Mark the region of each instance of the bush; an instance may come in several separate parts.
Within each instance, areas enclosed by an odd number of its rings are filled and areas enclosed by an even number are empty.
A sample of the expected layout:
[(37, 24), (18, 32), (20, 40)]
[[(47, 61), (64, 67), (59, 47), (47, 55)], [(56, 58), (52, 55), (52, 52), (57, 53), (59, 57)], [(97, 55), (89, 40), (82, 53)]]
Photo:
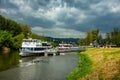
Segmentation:
[(12, 38), (12, 34), (11, 34), (7, 31), (0, 31), (0, 49), (4, 48), (2, 47), (14, 48), (14, 39)]

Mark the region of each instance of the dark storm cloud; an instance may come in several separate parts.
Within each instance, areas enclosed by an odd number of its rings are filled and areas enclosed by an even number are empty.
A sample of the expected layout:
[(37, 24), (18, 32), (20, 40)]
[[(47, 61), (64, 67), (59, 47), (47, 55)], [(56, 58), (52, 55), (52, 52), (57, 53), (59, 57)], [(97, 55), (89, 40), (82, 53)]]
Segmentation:
[(94, 4), (99, 3), (101, 1), (99, 0), (62, 0), (68, 4), (68, 6), (73, 7), (74, 7), (82, 9), (86, 9), (84, 10), (89, 9), (90, 9), (90, 3), (91, 5)]
[(0, 0), (0, 8), (10, 8), (17, 9), (17, 6), (11, 3), (7, 0)]
[[(71, 37), (83, 37), (82, 35), (77, 35), (80, 34), (85, 34), (85, 30), (86, 31), (98, 28), (99, 29), (104, 33), (109, 31), (113, 30), (114, 27), (120, 27), (120, 5), (120, 0), (0, 0), (0, 10), (1, 14), (5, 16), (13, 19), (21, 23), (24, 23), (29, 25), (33, 28), (32, 29), (34, 33), (35, 31), (40, 34), (39, 30), (47, 35), (47, 34), (51, 35), (50, 34), (51, 31), (53, 36), (53, 33), (55, 37), (57, 36), (56, 32), (60, 32), (62, 36), (58, 36), (61, 37), (70, 37), (71, 34)], [(49, 29), (51, 30), (48, 32), (46, 32), (48, 28)], [(66, 31), (66, 29), (68, 33), (63, 32), (61, 31)], [(71, 33), (76, 33), (76, 36), (74, 35)], [(45, 28), (47, 29), (44, 29)], [(56, 28), (56, 31), (55, 30)]]
[(27, 18), (23, 18), (25, 19), (25, 23), (28, 24), (33, 27), (37, 26), (41, 26), (45, 28), (49, 28), (53, 26), (55, 23), (52, 21), (51, 21), (44, 19), (40, 19), (32, 17), (25, 17)]
[(97, 28), (98, 28), (104, 32), (106, 32), (110, 31), (115, 27), (120, 27), (120, 15), (116, 14), (108, 14), (104, 16), (103, 16), (96, 17), (98, 18), (91, 22), (92, 24), (93, 22), (96, 27)]
[[(30, 6), (35, 10), (39, 9), (40, 8), (47, 9), (46, 5), (47, 6), (48, 3), (49, 5), (50, 0), (32, 0), (32, 2), (30, 2)], [(33, 5), (33, 3), (34, 3), (34, 4)]]

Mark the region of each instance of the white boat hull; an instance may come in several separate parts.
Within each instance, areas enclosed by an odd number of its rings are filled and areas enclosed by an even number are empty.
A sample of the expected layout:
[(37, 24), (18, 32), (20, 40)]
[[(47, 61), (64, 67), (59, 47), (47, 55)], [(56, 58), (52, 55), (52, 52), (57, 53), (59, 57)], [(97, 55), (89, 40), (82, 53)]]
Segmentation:
[(44, 51), (33, 51), (35, 52), (31, 51), (21, 51), (20, 54), (21, 57), (24, 57), (36, 55), (43, 55), (44, 53)]

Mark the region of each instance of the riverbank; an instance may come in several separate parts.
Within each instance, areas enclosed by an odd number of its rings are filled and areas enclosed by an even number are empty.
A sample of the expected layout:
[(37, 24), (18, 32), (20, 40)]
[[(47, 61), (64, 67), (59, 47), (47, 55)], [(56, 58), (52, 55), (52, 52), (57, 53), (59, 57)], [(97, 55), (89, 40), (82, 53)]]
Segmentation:
[(3, 71), (7, 70), (13, 67), (14, 67), (19, 64), (19, 58), (20, 60), (19, 52), (18, 51), (14, 51), (14, 54), (13, 52), (5, 53), (1, 53), (0, 56), (0, 72)]
[(71, 73), (69, 77), (66, 79), (71, 80), (119, 80), (120, 78), (120, 48), (91, 48), (87, 50), (88, 51), (78, 53), (79, 59), (78, 65), (76, 69), (72, 72)]

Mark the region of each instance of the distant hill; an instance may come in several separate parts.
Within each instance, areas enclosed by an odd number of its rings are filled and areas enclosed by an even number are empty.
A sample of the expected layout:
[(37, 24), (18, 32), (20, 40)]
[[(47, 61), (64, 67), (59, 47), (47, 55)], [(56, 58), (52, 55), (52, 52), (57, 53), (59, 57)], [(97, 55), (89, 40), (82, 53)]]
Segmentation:
[(61, 42), (69, 42), (78, 43), (76, 42), (80, 39), (78, 38), (58, 38), (46, 37), (48, 41)]

